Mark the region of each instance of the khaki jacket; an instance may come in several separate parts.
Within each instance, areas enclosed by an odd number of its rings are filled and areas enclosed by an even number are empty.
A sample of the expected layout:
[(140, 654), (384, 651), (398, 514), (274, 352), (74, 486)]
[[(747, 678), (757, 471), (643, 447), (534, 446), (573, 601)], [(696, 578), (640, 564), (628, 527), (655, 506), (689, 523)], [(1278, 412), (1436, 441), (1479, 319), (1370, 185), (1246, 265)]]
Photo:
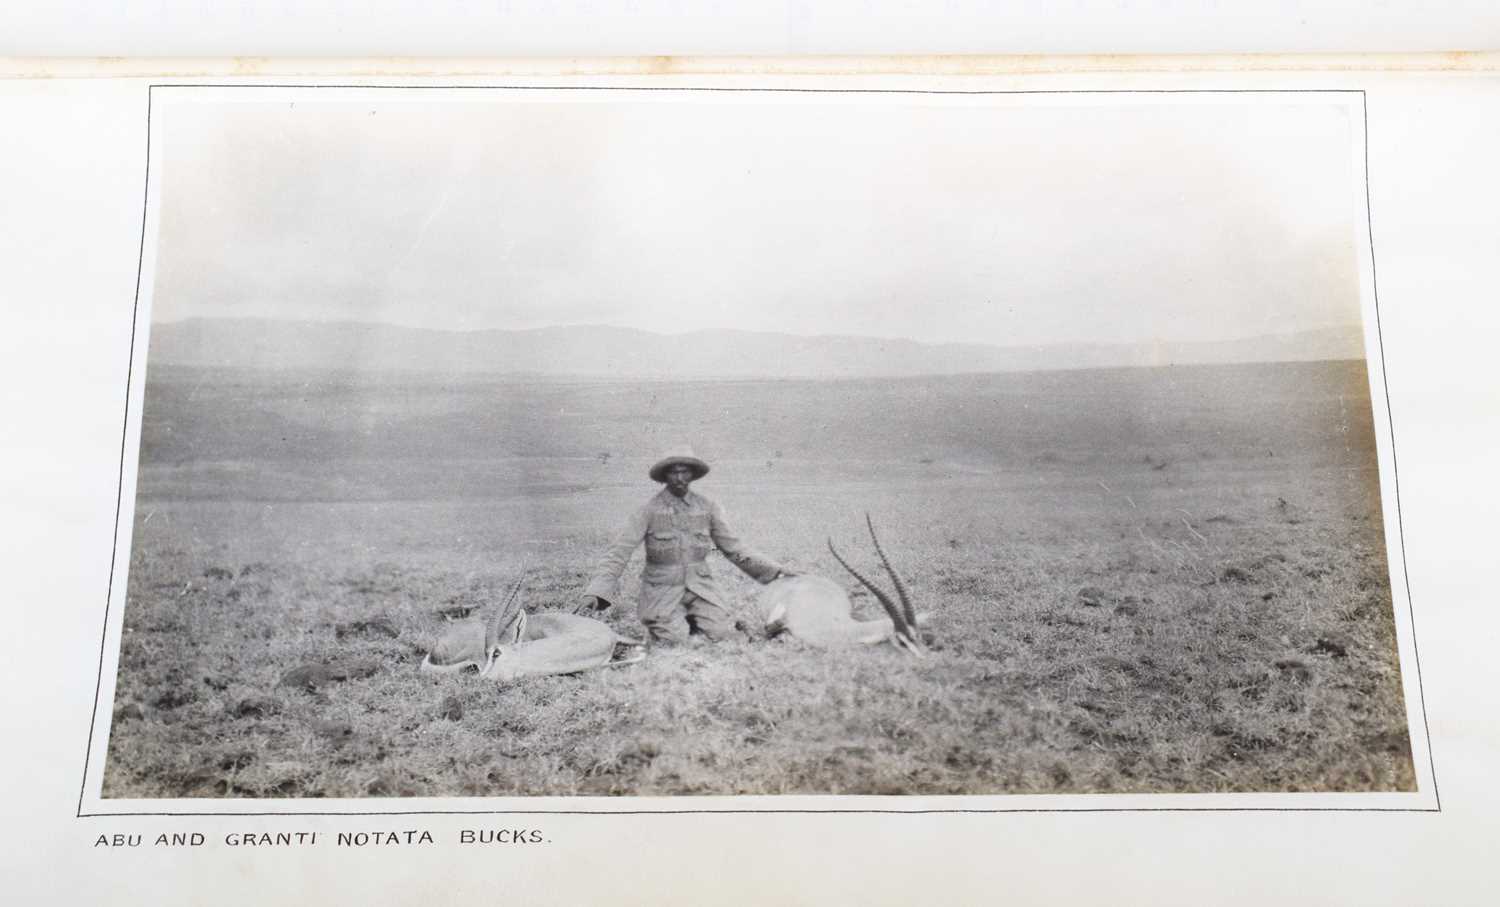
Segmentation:
[(779, 564), (748, 548), (728, 526), (722, 506), (690, 490), (681, 500), (664, 488), (633, 515), (628, 524), (603, 554), (585, 593), (612, 603), (617, 600), (619, 579), (634, 550), (644, 543), (646, 550), (640, 606), (642, 613), (660, 613), (660, 609), (675, 607), (686, 590), (723, 607), (727, 603), (705, 559), (715, 546), (737, 567), (761, 583), (771, 582), (782, 569)]

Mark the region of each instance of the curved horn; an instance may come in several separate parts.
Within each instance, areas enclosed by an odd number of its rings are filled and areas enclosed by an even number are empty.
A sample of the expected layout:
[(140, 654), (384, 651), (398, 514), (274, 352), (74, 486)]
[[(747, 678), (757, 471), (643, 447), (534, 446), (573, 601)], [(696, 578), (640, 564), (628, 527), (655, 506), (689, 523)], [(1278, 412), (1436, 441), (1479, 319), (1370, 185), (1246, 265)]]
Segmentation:
[(527, 574), (527, 568), (523, 567), (522, 571), (501, 605), (496, 607), (487, 624), (485, 638), (485, 653), (491, 652), (498, 643), (501, 630), (512, 622), (516, 611), (520, 608), (518, 596)]
[(830, 537), (827, 541), (827, 546), (837, 561), (878, 599), (893, 622), (897, 642), (905, 648), (912, 649), (915, 635), (902, 612), (892, 600), (882, 591), (852, 567), (837, 550)]
[[(914, 608), (911, 603), (907, 589), (901, 578), (890, 562), (879, 541), (870, 516), (867, 511), (866, 522), (876, 551), (886, 572), (890, 576), (901, 604), (906, 622), (910, 627), (915, 628), (917, 624)], [(914, 630), (912, 635), (914, 641), (919, 642), (920, 638)]]

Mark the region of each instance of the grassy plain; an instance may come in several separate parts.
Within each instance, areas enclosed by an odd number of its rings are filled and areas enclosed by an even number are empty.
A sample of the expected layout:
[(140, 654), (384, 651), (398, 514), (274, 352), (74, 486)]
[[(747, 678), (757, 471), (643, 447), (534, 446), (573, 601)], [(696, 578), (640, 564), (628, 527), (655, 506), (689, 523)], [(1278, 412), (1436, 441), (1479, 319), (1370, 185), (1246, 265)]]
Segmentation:
[[(1359, 362), (1040, 373), (878, 381), (617, 383), (167, 370), (150, 375), (124, 630), (104, 792), (107, 797), (306, 797), (552, 794), (843, 794), (1410, 790), (1415, 788), (1398, 663), (1364, 365)], [(830, 533), (871, 566), (861, 515), (870, 510), (922, 608), (934, 612), (932, 656), (918, 661), (887, 647), (832, 655), (760, 636), (755, 586), (719, 558), (715, 567), (753, 637), (741, 643), (658, 651), (638, 666), (497, 686), (469, 677), (426, 679), (415, 668), (447, 617), (489, 604), (529, 561), (525, 595), (532, 611), (572, 607), (604, 542), (654, 487), (643, 476), (652, 452), (685, 439), (715, 464), (700, 490), (724, 502), (743, 535), (772, 556), (845, 580), (821, 545)], [(281, 683), (288, 671), (309, 664), (330, 668), (303, 685)], [(605, 617), (626, 635), (640, 635), (628, 605)]]

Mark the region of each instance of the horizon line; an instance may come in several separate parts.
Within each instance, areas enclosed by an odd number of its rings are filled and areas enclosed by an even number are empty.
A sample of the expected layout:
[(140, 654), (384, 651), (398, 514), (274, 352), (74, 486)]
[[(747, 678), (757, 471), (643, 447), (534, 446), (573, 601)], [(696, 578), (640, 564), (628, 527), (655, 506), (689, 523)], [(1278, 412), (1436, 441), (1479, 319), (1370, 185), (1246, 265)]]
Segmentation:
[(1271, 359), (1210, 362), (1193, 361), (1150, 364), (1068, 365), (982, 371), (930, 372), (888, 374), (840, 374), (834, 375), (750, 373), (734, 375), (699, 373), (676, 375), (652, 373), (626, 374), (590, 373), (552, 373), (536, 371), (455, 371), (432, 368), (354, 368), (310, 365), (278, 366), (248, 364), (156, 363), (155, 369), (174, 369), (236, 371), (312, 372), (341, 376), (433, 376), (446, 380), (473, 379), (552, 383), (664, 383), (728, 383), (914, 381), (1056, 373), (1205, 368), (1215, 369), (1248, 366), (1322, 365), (1336, 363), (1368, 363), (1367, 356), (1312, 359)]
[(711, 333), (733, 333), (773, 337), (787, 337), (803, 339), (899, 341), (928, 347), (947, 346), (1001, 349), (1060, 347), (1108, 347), (1162, 345), (1193, 345), (1241, 342), (1269, 338), (1291, 337), (1321, 332), (1351, 330), (1363, 334), (1364, 326), (1361, 322), (1345, 322), (1295, 330), (1244, 335), (1208, 340), (1167, 339), (1099, 341), (1081, 340), (1061, 340), (1038, 343), (1019, 343), (1007, 344), (983, 341), (945, 340), (922, 340), (906, 337), (869, 334), (798, 333), (746, 328), (722, 327), (698, 328), (678, 333), (597, 322), (582, 322), (511, 328), (501, 327), (461, 328), (418, 326), (388, 321), (349, 319), (287, 318), (262, 315), (194, 315), (174, 320), (152, 320), (151, 327), (183, 325), (193, 322), (221, 322), (244, 321), (304, 325), (375, 327), (456, 335), (507, 333), (515, 334), (572, 329), (600, 329), (624, 331), (658, 337), (679, 338)]

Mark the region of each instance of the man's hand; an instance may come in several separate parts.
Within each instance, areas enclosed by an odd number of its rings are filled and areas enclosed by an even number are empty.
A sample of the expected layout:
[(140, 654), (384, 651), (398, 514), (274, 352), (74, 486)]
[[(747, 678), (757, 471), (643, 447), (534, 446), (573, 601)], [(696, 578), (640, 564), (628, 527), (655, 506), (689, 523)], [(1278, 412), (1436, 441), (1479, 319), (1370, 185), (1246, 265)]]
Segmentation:
[(574, 610), (574, 614), (581, 614), (593, 611), (602, 611), (607, 609), (612, 605), (609, 601), (597, 596), (589, 595), (584, 595), (581, 599), (579, 604)]

